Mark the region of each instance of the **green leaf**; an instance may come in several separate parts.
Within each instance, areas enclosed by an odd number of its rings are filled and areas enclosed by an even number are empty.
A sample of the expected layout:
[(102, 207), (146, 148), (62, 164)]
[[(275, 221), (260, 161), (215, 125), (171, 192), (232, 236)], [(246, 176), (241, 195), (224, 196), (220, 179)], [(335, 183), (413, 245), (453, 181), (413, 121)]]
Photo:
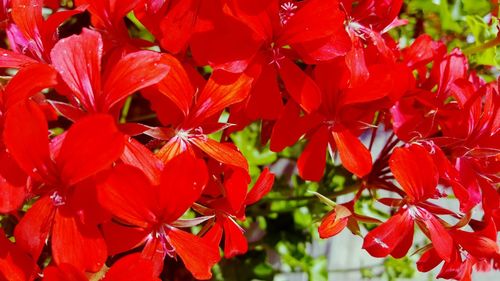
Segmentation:
[(463, 10), (466, 14), (471, 15), (478, 15), (483, 16), (487, 14), (491, 11), (492, 6), (489, 0), (462, 0), (463, 8)]

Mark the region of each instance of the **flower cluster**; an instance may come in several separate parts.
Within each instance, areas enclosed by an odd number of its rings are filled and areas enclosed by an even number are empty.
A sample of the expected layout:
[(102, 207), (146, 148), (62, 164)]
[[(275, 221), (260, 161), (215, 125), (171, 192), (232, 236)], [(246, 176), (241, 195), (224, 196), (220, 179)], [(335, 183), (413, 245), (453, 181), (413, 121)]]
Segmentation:
[[(413, 243), (415, 223), (430, 242), (420, 250), (419, 271), (429, 271), (443, 262), (439, 277), (468, 281), (473, 268), (499, 268), (500, 256), (496, 233), (500, 223), (499, 173), (500, 169), (500, 98), (498, 82), (486, 82), (471, 68), (459, 48), (448, 52), (444, 44), (421, 34), (408, 48), (401, 48), (387, 32), (407, 22), (397, 18), (404, 0), (306, 0), (302, 1), (236, 0), (77, 0), (73, 1), (5, 0), (0, 2), (0, 27), (7, 46), (0, 50), (0, 213), (5, 216), (0, 229), (0, 280), (89, 280), (159, 280), (160, 273), (168, 271), (166, 260), (179, 259), (195, 279), (211, 279), (211, 269), (222, 257), (231, 258), (249, 250), (243, 229), (237, 222), (245, 220), (245, 209), (265, 196), (272, 188), (275, 176), (266, 167), (252, 181), (247, 160), (232, 142), (230, 135), (255, 122), (260, 123), (262, 144), (269, 143), (272, 151), (280, 151), (301, 141), (307, 142), (297, 161), (298, 175), (305, 180), (321, 181), (329, 155), (353, 175), (358, 183), (354, 199), (341, 205), (317, 193), (333, 209), (324, 216), (318, 230), (322, 238), (334, 236), (345, 228), (364, 236), (363, 248), (374, 257), (406, 257)], [(392, 212), (385, 222), (357, 212), (355, 206), (362, 194), (369, 194)], [(460, 207), (453, 211), (440, 203), (455, 200)], [(359, 224), (379, 224), (365, 234)]]

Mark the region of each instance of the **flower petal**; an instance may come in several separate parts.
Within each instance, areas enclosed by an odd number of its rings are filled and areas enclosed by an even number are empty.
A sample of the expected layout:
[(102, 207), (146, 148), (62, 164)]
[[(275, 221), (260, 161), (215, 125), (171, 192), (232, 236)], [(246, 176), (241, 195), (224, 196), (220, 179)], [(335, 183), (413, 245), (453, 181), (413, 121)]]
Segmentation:
[(266, 166), (262, 172), (251, 190), (249, 191), (245, 200), (245, 205), (251, 205), (257, 202), (269, 192), (273, 186), (275, 178), (275, 175), (271, 173)]
[(165, 223), (171, 223), (180, 217), (200, 196), (208, 181), (208, 173), (207, 168), (203, 160), (194, 157), (187, 153), (183, 153), (166, 163), (161, 176), (160, 193), (160, 204), (163, 208), (162, 213), (162, 217)]
[(192, 234), (172, 227), (168, 233), (167, 233), (170, 244), (174, 247), (175, 251), (182, 259), (186, 267), (193, 275), (196, 279), (207, 280), (211, 278), (211, 267), (217, 263), (220, 259), (219, 248), (215, 245), (209, 244), (201, 238)]
[(48, 129), (47, 121), (43, 112), (37, 104), (30, 100), (26, 100), (15, 105), (8, 111), (6, 116), (3, 135), (5, 144), (9, 152), (23, 170), (29, 175), (38, 176), (38, 173), (46, 173), (51, 163), (49, 152)]
[(52, 252), (54, 260), (58, 265), (65, 263), (71, 264), (77, 269), (85, 271), (96, 272), (100, 270), (107, 258), (107, 251), (105, 242), (98, 229), (97, 225), (83, 224), (79, 221), (75, 213), (64, 207), (58, 207), (54, 220), (52, 235)]
[(228, 259), (235, 257), (237, 255), (246, 253), (248, 249), (248, 243), (243, 233), (243, 229), (238, 225), (230, 218), (225, 218), (223, 223), (224, 235), (224, 257)]
[(234, 147), (225, 143), (220, 143), (212, 139), (208, 138), (204, 140), (197, 138), (191, 138), (190, 142), (214, 159), (222, 163), (230, 165), (248, 170), (248, 164), (246, 158)]
[(39, 269), (34, 260), (16, 244), (14, 244), (6, 237), (4, 232), (2, 228), (0, 228), (0, 280), (34, 280), (36, 276)]
[(370, 152), (357, 137), (352, 134), (349, 130), (344, 129), (339, 131), (331, 131), (336, 144), (342, 164), (345, 168), (359, 177), (362, 177), (370, 173), (372, 166), (372, 160)]
[(101, 60), (103, 49), (102, 39), (100, 33), (84, 28), (80, 35), (73, 35), (67, 38), (61, 39), (54, 47), (51, 52), (51, 57), (53, 65), (84, 108), (88, 111), (97, 111), (96, 100), (101, 90)]
[[(410, 236), (413, 240), (413, 235), (409, 236), (408, 233), (413, 233), (414, 229), (414, 222), (411, 216), (407, 210), (403, 210), (394, 215), (385, 222), (369, 232), (364, 239), (363, 248), (371, 255), (375, 257), (385, 257), (395, 251), (397, 247), (401, 247), (402, 243), (406, 245), (408, 241), (403, 241), (403, 239), (408, 239)], [(407, 253), (409, 248), (405, 249)], [(403, 252), (402, 250), (398, 250), (398, 252)]]
[(279, 74), (282, 79), (286, 89), (292, 98), (308, 113), (315, 111), (320, 106), (321, 100), (321, 94), (320, 90), (314, 81), (293, 62), (289, 58), (285, 58), (280, 61)]
[(195, 108), (192, 115), (183, 127), (190, 128), (194, 128), (200, 125), (200, 123), (212, 116), (220, 112), (230, 105), (243, 101), (249, 94), (253, 80), (253, 78), (243, 73), (238, 75), (224, 73), (222, 72), (215, 72), (208, 81), (198, 98)]
[(35, 94), (46, 88), (53, 86), (57, 84), (57, 74), (53, 68), (45, 64), (40, 64), (36, 63), (25, 67), (19, 70), (9, 83), (8, 83), (4, 93), (3, 100), (4, 105), (7, 109), (14, 104)]
[(308, 143), (306, 147), (301, 154), (297, 162), (299, 174), (303, 179), (307, 180), (316, 181), (320, 181), (323, 176), (325, 170), (326, 162), (327, 149), (329, 138), (329, 134), (328, 130), (326, 126), (322, 126), (310, 136)]
[(118, 165), (111, 171), (109, 175), (103, 183), (98, 189), (98, 196), (100, 204), (117, 217), (127, 223), (132, 225), (147, 228), (149, 223), (155, 222), (156, 217), (154, 211), (156, 210), (158, 201), (157, 196), (147, 177), (137, 168), (127, 165)]
[[(415, 201), (422, 201), (435, 195), (439, 176), (438, 171), (429, 153), (422, 147), (418, 145), (412, 145), (406, 148), (396, 148), (390, 158), (389, 165), (393, 173), (395, 178), (400, 184), (410, 198)], [(415, 167), (419, 167), (419, 169), (415, 169)]]
[(37, 200), (20, 221), (16, 227), (14, 232), (17, 244), (25, 251), (31, 254), (34, 259), (37, 260), (45, 244), (52, 227), (53, 220), (56, 209), (48, 195)]
[(105, 82), (103, 89), (103, 99), (100, 110), (107, 113), (114, 105), (127, 97), (137, 91), (157, 83), (165, 77), (169, 71), (170, 67), (160, 62), (161, 54), (150, 51), (138, 51), (127, 55), (118, 61), (104, 78)]
[(119, 132), (112, 117), (108, 115), (100, 114), (86, 116), (78, 120), (68, 131), (62, 145), (56, 161), (61, 173), (62, 180), (69, 185), (72, 185), (107, 168), (110, 168), (112, 163), (120, 157), (124, 149), (124, 138), (123, 134)]
[(172, 56), (167, 54), (163, 54), (161, 58), (161, 62), (171, 67), (167, 76), (158, 83), (157, 87), (160, 92), (167, 97), (183, 112), (184, 116), (188, 116), (195, 92), (190, 80), (187, 74), (182, 65), (176, 58)]
[(134, 281), (159, 281), (160, 279), (156, 277), (153, 271), (153, 267), (151, 263), (145, 259), (140, 256), (140, 254), (130, 254), (118, 260), (106, 273), (102, 281), (119, 281), (123, 280)]

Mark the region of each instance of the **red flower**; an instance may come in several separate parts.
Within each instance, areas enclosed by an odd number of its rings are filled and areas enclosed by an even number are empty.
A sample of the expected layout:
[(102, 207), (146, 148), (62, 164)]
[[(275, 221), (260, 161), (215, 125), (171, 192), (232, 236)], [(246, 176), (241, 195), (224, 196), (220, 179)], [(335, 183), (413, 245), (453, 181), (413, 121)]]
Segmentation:
[[(56, 85), (57, 79), (56, 73), (52, 68), (47, 65), (41, 64), (33, 64), (18, 71), (4, 89), (0, 88), (0, 133), (3, 133), (5, 115), (12, 106), (21, 101), (38, 93), (41, 90)], [(11, 155), (6, 150), (2, 139), (0, 142), (0, 213), (7, 213), (18, 209), (25, 199), (27, 191), (26, 189), (27, 175), (20, 169), (18, 164), (13, 160)], [(38, 77), (32, 81), (31, 77)]]
[(12, 0), (12, 10), (11, 15), (14, 24), (9, 25), (7, 32), (11, 49), (15, 52), (0, 50), (3, 56), (0, 65), (2, 67), (20, 67), (37, 61), (42, 62), (49, 63), (51, 59), (49, 55), (52, 48), (59, 38), (57, 28), (65, 21), (72, 16), (84, 12), (85, 6), (80, 6), (73, 10), (60, 11), (53, 14), (46, 20), (42, 17), (42, 9), (44, 2), (43, 0)]
[[(427, 151), (419, 145), (412, 145), (406, 148), (396, 148), (391, 157), (389, 163), (395, 178), (400, 184), (407, 196), (400, 203), (398, 211), (385, 222), (367, 234), (364, 240), (363, 246), (372, 256), (379, 257), (384, 257), (390, 254), (396, 258), (405, 256), (412, 244), (413, 239), (414, 225), (415, 222), (431, 240), (440, 258), (449, 261), (452, 257), (453, 239), (437, 217), (432, 212), (433, 208), (431, 203), (426, 202), (426, 200), (436, 196), (438, 179), (439, 176), (438, 171)], [(414, 168), (419, 166), (419, 170)]]
[(118, 132), (111, 117), (106, 115), (93, 115), (82, 119), (76, 123), (63, 135), (56, 137), (49, 144), (47, 122), (41, 109), (32, 101), (24, 101), (15, 105), (9, 110), (5, 121), (4, 138), (5, 144), (9, 152), (26, 174), (30, 176), (32, 182), (31, 193), (41, 196), (27, 212), (15, 229), (16, 242), (37, 260), (47, 239), (51, 235), (52, 254), (56, 263), (70, 263), (78, 268), (93, 271), (99, 270), (107, 256), (105, 244), (98, 230), (95, 214), (100, 210), (92, 201), (92, 192), (95, 192), (91, 177), (99, 172), (110, 167), (123, 151), (123, 135)]
[(51, 57), (53, 65), (69, 88), (65, 95), (71, 100), (72, 106), (58, 103), (54, 103), (55, 107), (64, 115), (70, 119), (74, 120), (81, 116), (80, 108), (88, 112), (100, 112), (107, 113), (116, 105), (130, 95), (141, 89), (157, 83), (167, 74), (169, 68), (160, 62), (161, 55), (151, 51), (138, 51), (127, 55), (116, 61), (109, 61), (107, 65), (112, 65), (103, 69), (105, 73), (101, 74), (101, 63), (103, 47), (101, 36), (98, 32), (87, 29), (83, 29), (82, 33), (61, 40), (56, 44), (51, 52)]
[(159, 185), (152, 185), (145, 175), (139, 170), (130, 166), (124, 165), (116, 166), (105, 182), (99, 189), (99, 201), (104, 206), (120, 220), (121, 224), (111, 222), (104, 225), (104, 231), (110, 254), (116, 254), (144, 244), (141, 256), (154, 264), (154, 272), (159, 275), (163, 266), (163, 261), (166, 255), (171, 257), (180, 256), (188, 270), (198, 279), (209, 279), (211, 275), (210, 268), (221, 259), (217, 247), (207, 243), (199, 237), (180, 229), (176, 227), (176, 222), (191, 206), (200, 196), (207, 182), (207, 169), (202, 160), (198, 160), (186, 154), (181, 154), (168, 162), (162, 172)]
[(219, 72), (214, 73), (204, 86), (199, 94), (189, 79), (188, 75), (181, 64), (173, 57), (164, 54), (162, 61), (171, 66), (171, 74), (161, 81), (157, 86), (159, 92), (150, 92), (149, 98), (158, 104), (156, 110), (160, 115), (160, 119), (167, 125), (171, 120), (163, 118), (165, 111), (173, 107), (162, 107), (163, 103), (161, 94), (167, 97), (181, 112), (181, 117), (173, 123), (174, 130), (169, 129), (163, 130), (161, 134), (152, 137), (162, 138), (168, 142), (157, 153), (158, 157), (165, 162), (177, 155), (186, 151), (193, 153), (197, 148), (212, 158), (222, 163), (248, 170), (248, 165), (246, 160), (231, 144), (221, 143), (207, 137), (209, 134), (224, 128), (227, 125), (218, 123), (219, 116), (225, 108), (235, 103), (240, 102), (247, 96), (253, 80), (245, 74), (236, 75)]

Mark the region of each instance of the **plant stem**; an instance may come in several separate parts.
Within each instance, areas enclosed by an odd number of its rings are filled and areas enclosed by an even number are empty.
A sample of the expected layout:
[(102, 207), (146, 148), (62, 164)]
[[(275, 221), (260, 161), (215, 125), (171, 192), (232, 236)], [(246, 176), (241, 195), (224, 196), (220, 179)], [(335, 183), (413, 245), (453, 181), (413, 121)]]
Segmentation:
[(497, 37), (480, 45), (470, 47), (462, 51), (466, 55), (470, 55), (478, 53), (493, 47), (500, 45), (500, 37), (498, 34)]
[[(282, 197), (264, 198), (259, 202), (266, 202), (285, 201), (295, 201), (310, 200), (317, 199), (317, 196), (313, 195), (301, 195), (303, 196)], [(349, 186), (348, 186), (339, 191), (326, 195), (325, 196), (332, 199), (346, 194), (352, 193), (358, 190), (361, 185), (359, 184), (354, 184)]]

